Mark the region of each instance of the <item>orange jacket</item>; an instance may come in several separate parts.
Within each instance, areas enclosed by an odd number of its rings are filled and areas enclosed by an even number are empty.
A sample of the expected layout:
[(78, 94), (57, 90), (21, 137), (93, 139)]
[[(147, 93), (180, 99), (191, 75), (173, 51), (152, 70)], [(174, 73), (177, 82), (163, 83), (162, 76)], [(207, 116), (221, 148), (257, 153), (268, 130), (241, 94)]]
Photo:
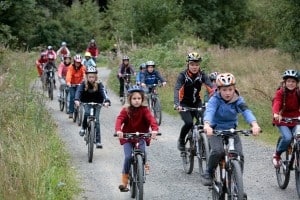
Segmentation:
[(69, 66), (66, 77), (66, 83), (69, 84), (81, 84), (81, 83), (83, 80), (85, 75), (86, 67), (83, 65), (82, 64), (80, 68), (76, 70), (74, 64), (73, 64)]

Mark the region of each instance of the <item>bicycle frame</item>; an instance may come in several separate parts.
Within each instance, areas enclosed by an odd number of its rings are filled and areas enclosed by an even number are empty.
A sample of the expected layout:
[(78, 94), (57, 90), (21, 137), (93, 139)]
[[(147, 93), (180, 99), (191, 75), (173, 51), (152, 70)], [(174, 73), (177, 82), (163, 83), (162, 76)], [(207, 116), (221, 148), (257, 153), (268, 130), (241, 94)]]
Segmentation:
[(128, 90), (131, 86), (131, 77), (134, 75), (126, 73), (121, 75), (123, 76), (122, 77), (124, 81), (123, 98), (121, 102), (123, 106), (125, 104), (128, 94)]

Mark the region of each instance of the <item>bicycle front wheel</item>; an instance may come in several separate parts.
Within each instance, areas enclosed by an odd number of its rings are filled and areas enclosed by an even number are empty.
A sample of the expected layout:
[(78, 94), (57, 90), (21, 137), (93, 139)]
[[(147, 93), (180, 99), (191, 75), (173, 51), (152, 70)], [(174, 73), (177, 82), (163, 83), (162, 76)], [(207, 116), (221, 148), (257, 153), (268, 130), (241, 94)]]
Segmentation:
[(228, 195), (228, 199), (235, 200), (243, 200), (244, 196), (244, 192), (243, 181), (242, 172), (240, 162), (236, 160), (232, 160), (231, 163), (231, 168), (232, 168), (231, 172), (228, 172), (228, 188), (229, 190)]
[(91, 163), (93, 159), (94, 144), (95, 136), (95, 123), (96, 122), (92, 121), (90, 122), (90, 126), (88, 130), (89, 131), (88, 138), (88, 162), (90, 162)]
[(296, 188), (299, 199), (300, 197), (300, 144), (297, 144), (297, 146), (295, 154), (295, 172)]
[(210, 150), (209, 146), (208, 139), (205, 133), (200, 133), (200, 137), (198, 143), (198, 150), (197, 154), (199, 169), (200, 176), (204, 173), (207, 167), (208, 161)]
[(130, 194), (131, 198), (135, 198), (136, 196), (137, 187), (136, 180), (137, 169), (136, 164), (132, 164), (131, 167), (129, 174), (129, 178)]
[[(274, 170), (276, 170), (276, 174), (278, 186), (282, 189), (286, 189), (287, 185), (288, 187), (290, 177), (289, 156), (287, 151), (286, 151), (282, 153), (282, 163), (279, 167)], [(281, 139), (281, 135), (278, 139), (277, 144), (278, 145)]]
[(61, 92), (61, 96), (59, 98), (59, 105), (60, 111), (63, 111), (64, 109), (65, 104), (64, 100), (64, 96), (65, 94), (62, 90)]
[(67, 115), (68, 114), (69, 108), (69, 94), (66, 90), (64, 96), (65, 107), (65, 111)]
[(78, 112), (79, 108), (77, 106), (75, 109), (74, 107), (73, 118), (73, 122), (76, 123), (78, 118)]
[(225, 200), (225, 182), (223, 178), (222, 180), (222, 171), (221, 164), (219, 164), (215, 171), (214, 176), (212, 188), (212, 199), (215, 200)]
[(155, 98), (153, 101), (153, 113), (157, 123), (159, 126), (161, 123), (162, 117), (162, 113), (161, 104), (159, 98)]
[(186, 137), (185, 140), (185, 151), (181, 152), (182, 162), (184, 171), (188, 174), (191, 174), (193, 170), (194, 166), (194, 147), (193, 143), (192, 134), (193, 133), (189, 132)]
[(142, 157), (139, 153), (137, 156), (137, 172), (136, 176), (137, 174), (136, 180), (137, 178), (137, 187), (136, 200), (143, 200), (144, 191), (143, 187), (144, 183), (144, 166)]
[(80, 104), (78, 113), (77, 122), (78, 126), (81, 126), (83, 118), (84, 112), (83, 114), (84, 110), (84, 109), (82, 105), (81, 106)]

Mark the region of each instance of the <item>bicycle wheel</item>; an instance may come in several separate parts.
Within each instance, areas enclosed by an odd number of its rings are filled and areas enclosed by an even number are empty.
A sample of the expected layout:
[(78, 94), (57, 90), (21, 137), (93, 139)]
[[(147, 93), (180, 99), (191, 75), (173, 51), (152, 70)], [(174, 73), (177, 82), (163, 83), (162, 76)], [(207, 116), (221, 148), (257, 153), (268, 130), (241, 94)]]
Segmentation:
[(137, 188), (135, 187), (137, 187), (136, 182), (136, 164), (132, 164), (131, 167), (129, 174), (129, 180), (130, 194), (131, 198), (135, 198), (136, 196), (136, 192)]
[(53, 101), (53, 88), (54, 84), (52, 79), (50, 79), (50, 82), (48, 84), (48, 95), (51, 101), (52, 99)]
[(296, 188), (297, 192), (299, 199), (300, 197), (300, 146), (298, 143), (297, 146), (295, 154), (295, 172)]
[(207, 167), (210, 150), (209, 147), (208, 139), (205, 133), (200, 133), (200, 137), (198, 143), (198, 150), (197, 154), (199, 169), (200, 176), (204, 173)]
[(156, 97), (153, 101), (153, 113), (157, 123), (159, 125), (161, 124), (162, 116), (161, 108), (161, 104), (159, 98)]
[(65, 104), (64, 99), (65, 99), (64, 95), (65, 95), (64, 91), (61, 91), (61, 96), (59, 98), (59, 105), (60, 111), (63, 111), (64, 109)]
[(90, 126), (88, 130), (89, 131), (88, 138), (88, 162), (90, 162), (91, 163), (93, 159), (94, 144), (95, 130), (95, 123), (96, 122), (92, 121), (90, 122)]
[(143, 196), (144, 192), (143, 188), (144, 182), (144, 166), (142, 156), (139, 154), (137, 154), (137, 174), (135, 175), (137, 175), (136, 179), (137, 181), (136, 200), (143, 200)]
[(65, 113), (68, 114), (69, 108), (69, 101), (68, 97), (69, 99), (69, 94), (67, 90), (65, 90), (64, 100), (65, 104)]
[(81, 106), (80, 104), (78, 113), (77, 122), (78, 126), (81, 126), (83, 118), (84, 112), (83, 114), (84, 110), (84, 109), (82, 105)]
[(225, 200), (225, 185), (221, 177), (222, 171), (222, 170), (219, 164), (215, 171), (214, 176), (214, 178), (212, 188), (212, 199), (215, 200)]
[(78, 118), (78, 112), (79, 108), (74, 105), (73, 119), (73, 122), (76, 123)]
[(185, 139), (185, 151), (181, 152), (182, 162), (184, 170), (187, 174), (191, 174), (193, 170), (194, 166), (194, 148), (192, 136), (192, 132), (190, 131), (187, 135)]
[(228, 199), (235, 200), (243, 200), (244, 196), (243, 180), (241, 167), (240, 162), (236, 160), (232, 160), (231, 163), (231, 171), (228, 171), (228, 188), (229, 190), (228, 195)]
[[(289, 156), (287, 151), (283, 152), (281, 157), (282, 159), (282, 163), (279, 167), (274, 170), (276, 170), (276, 174), (278, 186), (282, 189), (284, 189), (288, 186), (290, 177), (290, 173), (289, 160)], [(278, 145), (281, 139), (281, 135), (278, 139), (277, 144)]]

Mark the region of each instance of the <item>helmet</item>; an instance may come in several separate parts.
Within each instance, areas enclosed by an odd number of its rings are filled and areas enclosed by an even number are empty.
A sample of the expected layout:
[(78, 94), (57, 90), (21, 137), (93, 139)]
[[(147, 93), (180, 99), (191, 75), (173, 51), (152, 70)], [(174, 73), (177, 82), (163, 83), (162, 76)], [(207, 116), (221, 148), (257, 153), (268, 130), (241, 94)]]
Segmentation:
[(95, 43), (95, 40), (93, 39), (91, 39), (90, 43)]
[(227, 86), (235, 85), (236, 83), (235, 76), (234, 78), (233, 74), (229, 73), (221, 73), (223, 74), (219, 74), (216, 79), (216, 83), (218, 87)]
[(61, 44), (61, 46), (66, 46), (67, 45), (66, 42), (63, 41)]
[(154, 66), (155, 68), (155, 62), (153, 61), (147, 61), (146, 63), (146, 67), (150, 66)]
[(48, 46), (47, 49), (49, 50), (53, 50), (53, 47), (52, 46)]
[(145, 69), (146, 67), (146, 63), (142, 63), (141, 65), (140, 63), (140, 69)]
[(293, 78), (297, 80), (297, 83), (299, 81), (298, 72), (298, 71), (291, 69), (287, 70), (286, 70), (283, 75), (282, 77), (285, 81), (287, 78)]
[(134, 85), (128, 89), (128, 93), (139, 92), (144, 92), (143, 88), (137, 85)]
[(219, 73), (217, 72), (212, 72), (209, 76), (209, 77), (211, 81), (216, 80), (217, 76)]
[(88, 67), (87, 67), (86, 71), (86, 75), (88, 73), (92, 73), (97, 74), (97, 70), (94, 66), (90, 66)]
[(191, 61), (200, 62), (201, 62), (202, 59), (201, 59), (200, 55), (196, 52), (192, 52), (188, 54), (187, 58), (187, 62)]
[(48, 59), (50, 60), (54, 60), (54, 55), (52, 54), (48, 54)]
[(70, 54), (66, 54), (62, 57), (64, 57), (64, 59), (69, 58), (71, 58), (71, 55)]
[(82, 60), (81, 56), (82, 55), (79, 54), (75, 55), (73, 59), (74, 59), (74, 62), (80, 62), (81, 64)]
[(126, 54), (125, 56), (123, 56), (122, 60), (129, 60), (129, 58)]
[(88, 57), (92, 57), (90, 52), (85, 52), (85, 55), (83, 56)]
[(41, 57), (46, 56), (47, 56), (47, 53), (46, 52), (42, 52), (41, 55)]

